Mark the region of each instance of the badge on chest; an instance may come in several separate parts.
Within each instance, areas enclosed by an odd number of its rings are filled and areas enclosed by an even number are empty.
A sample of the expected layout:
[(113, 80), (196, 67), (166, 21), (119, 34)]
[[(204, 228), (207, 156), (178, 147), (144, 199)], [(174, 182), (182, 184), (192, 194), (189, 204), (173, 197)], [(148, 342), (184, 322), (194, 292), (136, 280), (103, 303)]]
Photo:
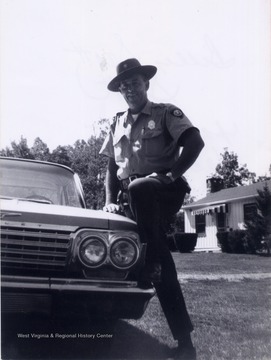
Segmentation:
[(147, 125), (148, 129), (153, 130), (154, 130), (156, 125), (154, 120), (149, 120)]

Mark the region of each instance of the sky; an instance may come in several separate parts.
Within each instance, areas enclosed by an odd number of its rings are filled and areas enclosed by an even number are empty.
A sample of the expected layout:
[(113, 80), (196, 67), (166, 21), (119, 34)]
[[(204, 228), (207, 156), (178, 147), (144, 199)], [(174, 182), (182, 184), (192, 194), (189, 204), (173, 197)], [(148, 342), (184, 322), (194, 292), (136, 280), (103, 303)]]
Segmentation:
[(149, 100), (156, 102), (171, 103), (179, 107), (200, 131), (206, 145), (197, 161), (186, 174), (192, 188), (192, 195), (198, 199), (206, 195), (206, 178), (214, 174), (225, 148), (237, 154), (240, 165), (247, 164), (248, 169), (258, 175), (268, 175), (271, 161), (271, 87), (270, 0), (51, 0), (1, 0), (0, 83), (0, 149), (10, 145), (12, 141), (20, 142), (21, 135), (27, 139), (28, 147), (32, 146), (35, 138), (40, 137), (52, 151), (59, 145), (73, 145), (77, 139), (87, 140), (96, 130), (98, 121), (103, 118), (110, 118), (118, 111), (126, 110), (126, 104), (119, 93), (113, 93), (107, 90), (107, 84), (116, 74), (116, 65), (127, 58), (136, 57), (144, 65), (149, 64), (157, 66), (158, 70), (150, 85)]

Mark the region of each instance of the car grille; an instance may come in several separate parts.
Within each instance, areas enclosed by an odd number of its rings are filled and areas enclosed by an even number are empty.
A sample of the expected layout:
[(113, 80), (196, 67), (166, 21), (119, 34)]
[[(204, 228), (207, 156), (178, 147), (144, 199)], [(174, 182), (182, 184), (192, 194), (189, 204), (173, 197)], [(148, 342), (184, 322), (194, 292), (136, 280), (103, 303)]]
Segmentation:
[(70, 229), (55, 229), (51, 226), (39, 225), (39, 228), (32, 225), (30, 226), (19, 227), (11, 226), (1, 226), (1, 260), (2, 270), (6, 268), (32, 270), (63, 270), (67, 264), (69, 249), (71, 245)]

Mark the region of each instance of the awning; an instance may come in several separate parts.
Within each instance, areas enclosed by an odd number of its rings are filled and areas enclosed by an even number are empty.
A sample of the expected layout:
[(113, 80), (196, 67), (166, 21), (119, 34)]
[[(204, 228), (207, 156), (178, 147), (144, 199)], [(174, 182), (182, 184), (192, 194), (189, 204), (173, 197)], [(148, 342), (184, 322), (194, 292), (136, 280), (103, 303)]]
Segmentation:
[(226, 213), (228, 212), (228, 208), (227, 204), (219, 204), (217, 205), (204, 207), (196, 210), (192, 210), (192, 215), (213, 214), (216, 213)]

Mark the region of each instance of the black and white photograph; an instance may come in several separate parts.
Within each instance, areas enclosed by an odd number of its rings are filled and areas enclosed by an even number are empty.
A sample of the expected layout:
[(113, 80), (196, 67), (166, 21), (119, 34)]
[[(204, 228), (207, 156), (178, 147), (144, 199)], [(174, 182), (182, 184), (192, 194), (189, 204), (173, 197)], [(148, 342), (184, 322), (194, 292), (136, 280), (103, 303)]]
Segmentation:
[(2, 0), (0, 6), (0, 161), (1, 268), (1, 360), (271, 360), (271, 33), (271, 1), (264, 0)]

